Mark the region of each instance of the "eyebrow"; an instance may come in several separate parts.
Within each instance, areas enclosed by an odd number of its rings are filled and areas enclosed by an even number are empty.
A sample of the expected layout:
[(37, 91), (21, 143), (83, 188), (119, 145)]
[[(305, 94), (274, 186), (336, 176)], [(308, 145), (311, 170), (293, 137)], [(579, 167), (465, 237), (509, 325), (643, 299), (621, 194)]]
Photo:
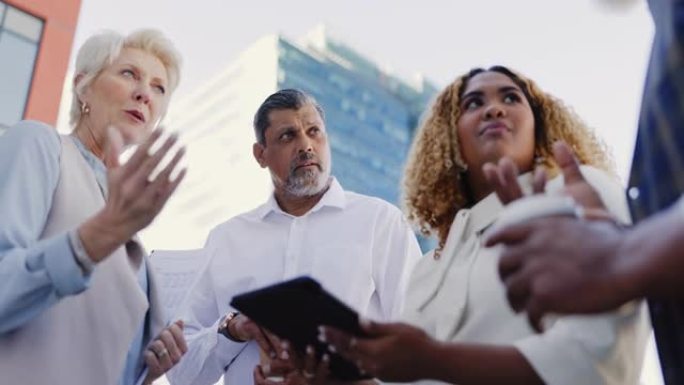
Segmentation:
[(295, 129), (293, 125), (289, 124), (285, 124), (283, 125), (274, 127), (274, 128), (278, 135), (285, 133), (289, 131), (294, 131)]
[[(517, 87), (513, 86), (503, 86), (498, 89), (498, 93), (500, 94), (504, 94), (509, 92), (513, 92), (522, 93), (522, 90)], [(484, 92), (483, 91), (475, 90), (476, 91), (472, 91), (465, 94), (462, 99), (464, 100), (470, 97), (477, 96), (483, 96)]]

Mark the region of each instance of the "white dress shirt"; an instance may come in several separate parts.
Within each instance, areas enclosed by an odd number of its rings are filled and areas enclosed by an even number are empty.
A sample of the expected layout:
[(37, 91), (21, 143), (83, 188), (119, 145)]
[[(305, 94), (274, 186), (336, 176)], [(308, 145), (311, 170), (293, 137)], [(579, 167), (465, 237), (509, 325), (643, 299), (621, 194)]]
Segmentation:
[[(527, 360), (544, 382), (551, 385), (602, 384), (634, 384), (638, 382), (650, 326), (645, 306), (641, 303), (629, 303), (618, 311), (595, 316), (575, 316), (561, 317), (543, 334), (537, 334), (529, 326), (526, 315), (513, 313), (507, 301), (505, 291), (498, 274), (498, 257), (501, 247), (487, 248), (482, 247), (483, 233), (497, 218), (503, 207), (495, 194), (491, 194), (469, 209), (459, 210), (452, 225), (443, 252), (436, 261), (430, 253), (423, 258), (412, 275), (407, 296), (404, 318), (409, 322), (422, 328), (434, 338), (444, 341), (515, 346)], [(582, 172), (587, 180), (597, 189), (608, 210), (622, 222), (629, 222), (629, 215), (623, 190), (615, 180), (604, 172), (595, 168), (584, 166)], [(546, 191), (552, 193), (559, 191), (563, 186), (561, 176), (548, 183)], [(519, 178), (526, 188), (530, 190), (530, 174)]]
[(316, 279), (329, 291), (361, 314), (373, 319), (388, 320), (400, 316), (410, 271), (421, 255), (416, 238), (399, 210), (383, 200), (345, 191), (334, 178), (328, 190), (317, 204), (305, 215), (298, 217), (283, 212), (272, 195), (266, 203), (252, 211), (239, 215), (216, 227), (210, 234), (205, 246), (209, 261), (189, 296), (183, 316), (189, 350), (181, 361), (168, 375), (172, 384), (186, 385), (213, 384), (225, 373), (224, 384), (241, 385), (253, 384), (253, 370), (260, 360), (256, 342), (236, 343), (217, 333), (219, 319), (233, 309), (228, 305), (234, 295), (301, 275), (308, 275)]

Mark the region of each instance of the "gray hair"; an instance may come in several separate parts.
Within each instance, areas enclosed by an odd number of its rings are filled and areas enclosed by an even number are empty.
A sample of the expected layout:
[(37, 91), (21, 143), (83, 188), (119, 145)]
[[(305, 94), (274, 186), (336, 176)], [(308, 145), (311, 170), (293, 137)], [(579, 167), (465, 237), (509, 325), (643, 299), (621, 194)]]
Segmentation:
[(261, 144), (265, 146), (265, 132), (270, 124), (269, 117), (269, 113), (274, 110), (293, 109), (297, 110), (303, 106), (310, 104), (315, 107), (322, 119), (324, 119), (324, 114), (323, 110), (316, 100), (311, 96), (298, 89), (284, 89), (276, 92), (265, 99), (258, 109), (255, 115), (253, 124), (257, 141)]
[(131, 48), (140, 49), (153, 55), (159, 59), (166, 69), (169, 83), (167, 89), (169, 96), (176, 88), (180, 79), (181, 56), (170, 40), (160, 31), (153, 29), (140, 29), (126, 36), (114, 31), (105, 31), (92, 36), (86, 40), (79, 50), (76, 61), (75, 76), (82, 76), (81, 80), (74, 87), (72, 93), (72, 101), (70, 113), (70, 125), (75, 126), (81, 118), (81, 102), (79, 96), (106, 67), (114, 62), (124, 48)]

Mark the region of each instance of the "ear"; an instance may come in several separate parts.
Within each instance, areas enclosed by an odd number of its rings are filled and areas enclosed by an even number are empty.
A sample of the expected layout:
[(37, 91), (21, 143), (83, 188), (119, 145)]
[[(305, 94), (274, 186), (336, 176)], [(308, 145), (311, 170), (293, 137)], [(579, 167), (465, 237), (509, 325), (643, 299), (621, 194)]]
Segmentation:
[(84, 91), (83, 89), (79, 89), (78, 85), (82, 82), (85, 75), (82, 73), (78, 73), (73, 79), (73, 90), (74, 88), (76, 94), (79, 101), (80, 102), (82, 102), (83, 93)]
[(255, 159), (259, 164), (261, 168), (266, 168), (267, 166), (264, 154), (265, 150), (265, 146), (257, 142), (253, 144), (253, 155)]

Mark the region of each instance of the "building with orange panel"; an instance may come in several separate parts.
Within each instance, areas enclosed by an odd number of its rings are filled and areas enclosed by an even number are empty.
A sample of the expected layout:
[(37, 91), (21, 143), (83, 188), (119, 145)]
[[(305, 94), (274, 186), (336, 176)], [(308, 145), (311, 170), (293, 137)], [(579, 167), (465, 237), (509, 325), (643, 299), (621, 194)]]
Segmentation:
[(68, 65), (80, 8), (81, 0), (0, 0), (0, 131), (22, 119), (35, 119), (54, 125), (57, 119), (64, 80)]

